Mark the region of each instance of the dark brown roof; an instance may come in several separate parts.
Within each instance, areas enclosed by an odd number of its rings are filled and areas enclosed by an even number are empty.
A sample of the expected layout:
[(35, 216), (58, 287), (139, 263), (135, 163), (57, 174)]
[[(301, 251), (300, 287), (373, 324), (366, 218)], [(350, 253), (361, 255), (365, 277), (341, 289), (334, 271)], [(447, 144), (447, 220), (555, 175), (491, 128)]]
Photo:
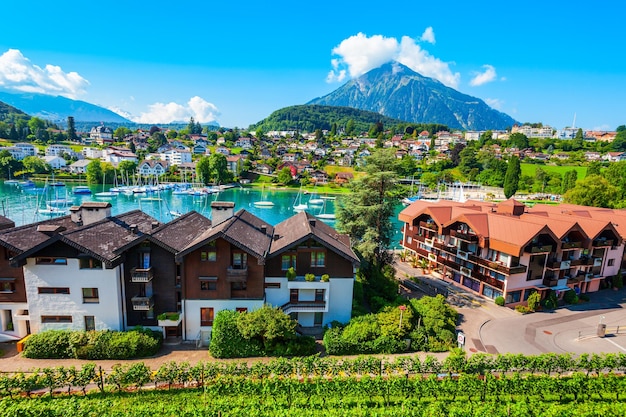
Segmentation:
[(298, 244), (311, 238), (337, 253), (350, 261), (357, 264), (359, 261), (357, 257), (351, 249), (349, 236), (339, 233), (334, 229), (312, 215), (305, 212), (300, 212), (278, 224), (274, 230), (274, 239), (271, 245), (270, 252), (268, 257), (273, 257)]
[(6, 229), (10, 228), (15, 227), (15, 223), (10, 219), (6, 217), (2, 216), (0, 216), (0, 230)]
[(201, 234), (211, 227), (211, 222), (209, 219), (195, 211), (191, 211), (155, 229), (151, 232), (152, 240), (157, 244), (164, 247), (171, 252), (176, 253), (181, 251), (197, 238)]
[(269, 250), (274, 228), (266, 222), (243, 209), (241, 209), (230, 218), (218, 224), (213, 226), (200, 235), (176, 256), (183, 256), (201, 246), (218, 238), (223, 238), (239, 248), (253, 255), (261, 260), (265, 258)]
[(79, 250), (102, 260), (109, 266), (114, 265), (125, 248), (147, 238), (156, 219), (139, 210), (135, 210), (113, 217), (109, 217), (103, 220), (95, 222), (69, 232), (62, 233), (62, 241)]
[(0, 236), (0, 245), (8, 248), (18, 254), (32, 249), (46, 243), (50, 238), (50, 234), (37, 230), (41, 226), (45, 226), (44, 229), (48, 229), (48, 226), (64, 227), (66, 232), (80, 227), (70, 219), (70, 215), (56, 218), (17, 227), (11, 229), (3, 230)]

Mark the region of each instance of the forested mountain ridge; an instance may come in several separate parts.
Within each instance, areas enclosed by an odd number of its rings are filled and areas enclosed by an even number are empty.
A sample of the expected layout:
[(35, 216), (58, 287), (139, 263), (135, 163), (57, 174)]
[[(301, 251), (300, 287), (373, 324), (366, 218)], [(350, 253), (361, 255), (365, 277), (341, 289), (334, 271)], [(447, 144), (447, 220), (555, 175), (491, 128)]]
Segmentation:
[[(357, 132), (368, 132), (373, 125), (380, 123), (386, 128), (399, 125), (414, 125), (414, 124), (385, 116), (375, 112), (348, 107), (317, 105), (295, 105), (276, 110), (271, 115), (257, 123), (250, 126), (251, 131), (261, 129), (265, 132), (272, 131), (282, 131), (297, 130), (301, 132), (313, 132), (318, 129), (323, 130), (332, 130), (334, 124), (336, 128), (340, 130), (348, 128)], [(440, 130), (444, 130), (448, 127), (442, 126)]]

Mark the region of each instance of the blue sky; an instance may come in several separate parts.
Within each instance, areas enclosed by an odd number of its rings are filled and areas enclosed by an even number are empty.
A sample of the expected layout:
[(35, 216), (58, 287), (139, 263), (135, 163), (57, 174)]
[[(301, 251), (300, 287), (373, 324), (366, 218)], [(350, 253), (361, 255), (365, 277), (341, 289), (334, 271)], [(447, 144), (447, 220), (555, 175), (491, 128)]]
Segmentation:
[(559, 2), (539, 1), (426, 2), (418, 0), (386, 2), (286, 1), (255, 2), (161, 1), (141, 2), (112, 0), (95, 2), (68, 0), (59, 2), (37, 1), (3, 3), (3, 23), (0, 36), (0, 88), (63, 95), (126, 112), (133, 120), (155, 123), (194, 118), (202, 122), (217, 121), (220, 125), (246, 127), (282, 107), (304, 103), (333, 91), (346, 81), (390, 60), (397, 60), (464, 93), (476, 96), (521, 122), (542, 122), (557, 128), (571, 126), (575, 115), (577, 128), (611, 130), (626, 122), (626, 107), (622, 96), (626, 91), (626, 57), (623, 53), (626, 37), (621, 21), (626, 5), (616, 0), (601, 1), (597, 7), (582, 1)]

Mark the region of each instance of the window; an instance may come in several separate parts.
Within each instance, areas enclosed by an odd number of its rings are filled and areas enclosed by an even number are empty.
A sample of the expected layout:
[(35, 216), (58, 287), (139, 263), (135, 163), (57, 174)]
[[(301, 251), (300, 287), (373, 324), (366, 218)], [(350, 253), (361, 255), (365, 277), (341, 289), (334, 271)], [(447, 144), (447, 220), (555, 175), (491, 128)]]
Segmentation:
[(38, 289), (38, 293), (41, 294), (70, 294), (70, 289), (66, 287), (39, 287)]
[(244, 307), (237, 307), (236, 310), (236, 312), (243, 313), (243, 312), (247, 312), (248, 310), (248, 308)]
[(506, 299), (506, 303), (515, 303), (520, 302), (521, 298), (521, 290), (517, 290), (519, 291), (515, 291), (507, 292)]
[(325, 290), (323, 289), (316, 289), (315, 292), (315, 300), (316, 302), (320, 302), (324, 301), (325, 294)]
[(238, 252), (234, 252), (233, 255), (233, 261), (232, 265), (234, 269), (245, 269), (247, 266), (247, 255), (246, 253)]
[(321, 312), (315, 312), (314, 315), (314, 326), (321, 326), (323, 322), (323, 313)]
[(200, 277), (200, 289), (203, 291), (213, 291), (217, 290), (217, 277)]
[(240, 282), (231, 282), (231, 291), (239, 291), (246, 290), (247, 288), (247, 283), (244, 281)]
[(99, 303), (99, 297), (98, 288), (82, 288), (83, 299), (83, 303)]
[(85, 331), (91, 331), (95, 330), (95, 316), (86, 316), (84, 317), (85, 323)]
[(265, 289), (280, 289), (281, 287), (281, 283), (279, 282), (271, 283), (267, 283), (266, 281), (265, 285)]
[(67, 260), (66, 258), (44, 257), (40, 257), (36, 258), (36, 264), (39, 265), (67, 265)]
[(614, 266), (614, 263), (615, 259), (609, 259), (607, 265), (610, 266)]
[(211, 326), (213, 325), (214, 315), (214, 309), (212, 308), (201, 308), (200, 310), (201, 322), (201, 326)]
[(200, 253), (202, 263), (207, 261), (211, 262), (215, 262), (217, 257), (216, 246), (216, 242), (212, 241), (205, 246)]
[(42, 314), (41, 318), (41, 322), (44, 323), (72, 323), (72, 316), (43, 316)]
[(102, 269), (102, 263), (100, 260), (90, 257), (79, 257), (79, 268), (82, 269)]
[(15, 280), (11, 278), (0, 278), (0, 293), (11, 293), (15, 292)]
[(281, 260), (282, 258), (281, 269), (284, 271), (288, 270), (292, 266), (295, 270), (296, 268), (296, 263), (297, 255), (295, 254), (286, 254), (282, 256)]
[(311, 254), (311, 267), (324, 267), (325, 265), (325, 252), (319, 251), (312, 251)]

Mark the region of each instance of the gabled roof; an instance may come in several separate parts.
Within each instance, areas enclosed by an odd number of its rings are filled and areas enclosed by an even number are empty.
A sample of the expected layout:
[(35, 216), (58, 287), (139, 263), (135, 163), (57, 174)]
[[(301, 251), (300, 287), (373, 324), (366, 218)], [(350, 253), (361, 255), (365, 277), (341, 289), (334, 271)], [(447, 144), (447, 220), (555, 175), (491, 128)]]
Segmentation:
[(152, 217), (139, 210), (135, 210), (113, 217), (109, 217), (100, 221), (89, 224), (69, 232), (61, 233), (61, 241), (78, 250), (102, 261), (110, 268), (117, 263), (125, 249), (137, 243), (146, 239), (153, 226), (157, 221)]
[(65, 231), (77, 229), (80, 226), (71, 220), (69, 215), (47, 220), (0, 231), (0, 245), (5, 247), (18, 254), (28, 251), (45, 244), (51, 239), (51, 232), (45, 232), (38, 227), (41, 225), (53, 225), (63, 227)]
[(274, 230), (274, 236), (268, 257), (273, 257), (309, 239), (313, 239), (353, 263), (358, 264), (359, 260), (351, 248), (350, 243), (349, 235), (340, 234), (334, 229), (312, 215), (305, 212), (301, 212), (277, 224)]
[(151, 241), (173, 253), (181, 251), (186, 247), (201, 234), (211, 227), (211, 220), (195, 211), (191, 211), (155, 229), (151, 233)]
[(184, 256), (194, 250), (218, 238), (223, 238), (233, 245), (263, 261), (269, 250), (274, 228), (266, 222), (243, 209), (241, 209), (231, 217), (221, 223), (213, 225), (210, 229), (206, 230), (191, 242), (181, 251), (177, 254), (177, 258)]

